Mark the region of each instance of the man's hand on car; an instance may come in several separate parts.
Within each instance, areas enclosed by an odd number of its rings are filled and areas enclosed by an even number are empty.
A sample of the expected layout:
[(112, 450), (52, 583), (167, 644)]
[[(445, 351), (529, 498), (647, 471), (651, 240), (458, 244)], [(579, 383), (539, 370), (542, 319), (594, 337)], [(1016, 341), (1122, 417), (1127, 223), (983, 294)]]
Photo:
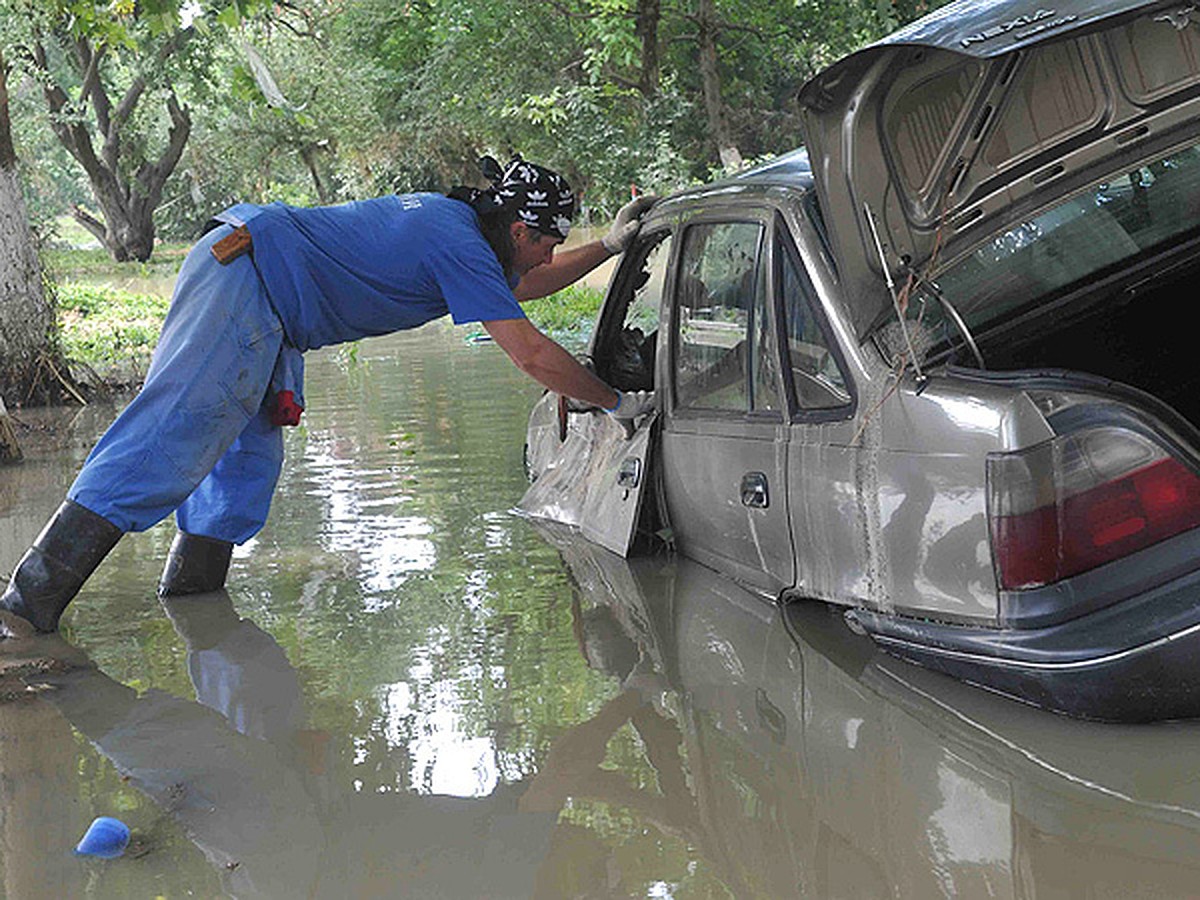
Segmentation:
[(631, 438), (636, 430), (636, 420), (653, 411), (655, 398), (654, 391), (642, 391), (632, 392), (617, 391), (618, 403), (616, 407), (604, 411), (624, 428), (627, 438)]
[(658, 198), (652, 194), (636, 197), (621, 207), (609, 231), (601, 240), (606, 250), (614, 255), (622, 253), (632, 242), (640, 229), (641, 218), (654, 204)]

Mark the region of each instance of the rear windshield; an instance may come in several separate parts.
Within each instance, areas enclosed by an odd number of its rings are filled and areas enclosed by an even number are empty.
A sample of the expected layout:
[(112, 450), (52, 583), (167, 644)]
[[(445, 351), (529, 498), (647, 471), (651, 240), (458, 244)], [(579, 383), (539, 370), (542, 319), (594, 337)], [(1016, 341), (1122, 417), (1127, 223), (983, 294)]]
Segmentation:
[[(1194, 145), (1128, 171), (1108, 178), (1031, 219), (1010, 228), (937, 274), (936, 281), (946, 299), (953, 305), (976, 336), (1017, 311), (1033, 307), (1065, 289), (1084, 283), (1099, 273), (1117, 270), (1123, 263), (1163, 245), (1200, 226), (1200, 145)], [(926, 324), (936, 327), (937, 337), (954, 342), (959, 337), (944, 320), (937, 303), (925, 303)]]

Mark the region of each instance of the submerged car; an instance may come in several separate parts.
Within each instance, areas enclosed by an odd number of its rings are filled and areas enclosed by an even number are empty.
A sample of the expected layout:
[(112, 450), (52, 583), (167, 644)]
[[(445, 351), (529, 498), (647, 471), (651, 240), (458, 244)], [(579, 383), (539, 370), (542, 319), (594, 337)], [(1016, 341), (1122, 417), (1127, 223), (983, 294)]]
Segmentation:
[(570, 414), (560, 398), (548, 394), (531, 413), (526, 461), (534, 483), (521, 505), (528, 514), (566, 522), (620, 555), (660, 541), (775, 600), (807, 598), (847, 607), (846, 621), (892, 654), (1056, 711), (1101, 719), (1135, 721), (1200, 716), (1200, 372), (1185, 303), (1200, 271), (1200, 11), (1187, 4), (1076, 1), (1047, 7), (1006, 1), (955, 3), (824, 70), (801, 90), (805, 148), (730, 179), (680, 193), (657, 204), (613, 276), (587, 355), (599, 376), (623, 390), (655, 389), (658, 409), (630, 439), (606, 415)]

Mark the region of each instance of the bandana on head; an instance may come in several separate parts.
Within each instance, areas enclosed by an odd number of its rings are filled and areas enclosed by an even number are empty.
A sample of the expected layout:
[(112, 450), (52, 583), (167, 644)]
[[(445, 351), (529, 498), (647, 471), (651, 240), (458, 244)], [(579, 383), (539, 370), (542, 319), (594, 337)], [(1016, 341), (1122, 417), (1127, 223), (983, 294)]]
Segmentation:
[(516, 212), (517, 220), (543, 234), (566, 239), (569, 232), (571, 219), (575, 210), (574, 194), (566, 180), (552, 170), (523, 160), (518, 155), (503, 170), (493, 157), (484, 157), (479, 161), (483, 174), (493, 183), (489, 189), (471, 191), (468, 200), (479, 212), (498, 209), (510, 209)]

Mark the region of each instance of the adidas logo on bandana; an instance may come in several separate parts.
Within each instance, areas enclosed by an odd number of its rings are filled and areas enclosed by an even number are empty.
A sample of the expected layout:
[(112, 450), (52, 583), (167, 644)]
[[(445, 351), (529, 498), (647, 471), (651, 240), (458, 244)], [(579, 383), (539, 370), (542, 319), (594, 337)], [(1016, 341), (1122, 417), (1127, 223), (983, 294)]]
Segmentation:
[(569, 233), (571, 219), (575, 211), (574, 195), (568, 183), (556, 172), (517, 157), (503, 170), (493, 158), (484, 157), (480, 162), (485, 175), (492, 181), (492, 187), (474, 194), (473, 203), (485, 203), (492, 207), (513, 209), (521, 222), (541, 233), (565, 239)]

